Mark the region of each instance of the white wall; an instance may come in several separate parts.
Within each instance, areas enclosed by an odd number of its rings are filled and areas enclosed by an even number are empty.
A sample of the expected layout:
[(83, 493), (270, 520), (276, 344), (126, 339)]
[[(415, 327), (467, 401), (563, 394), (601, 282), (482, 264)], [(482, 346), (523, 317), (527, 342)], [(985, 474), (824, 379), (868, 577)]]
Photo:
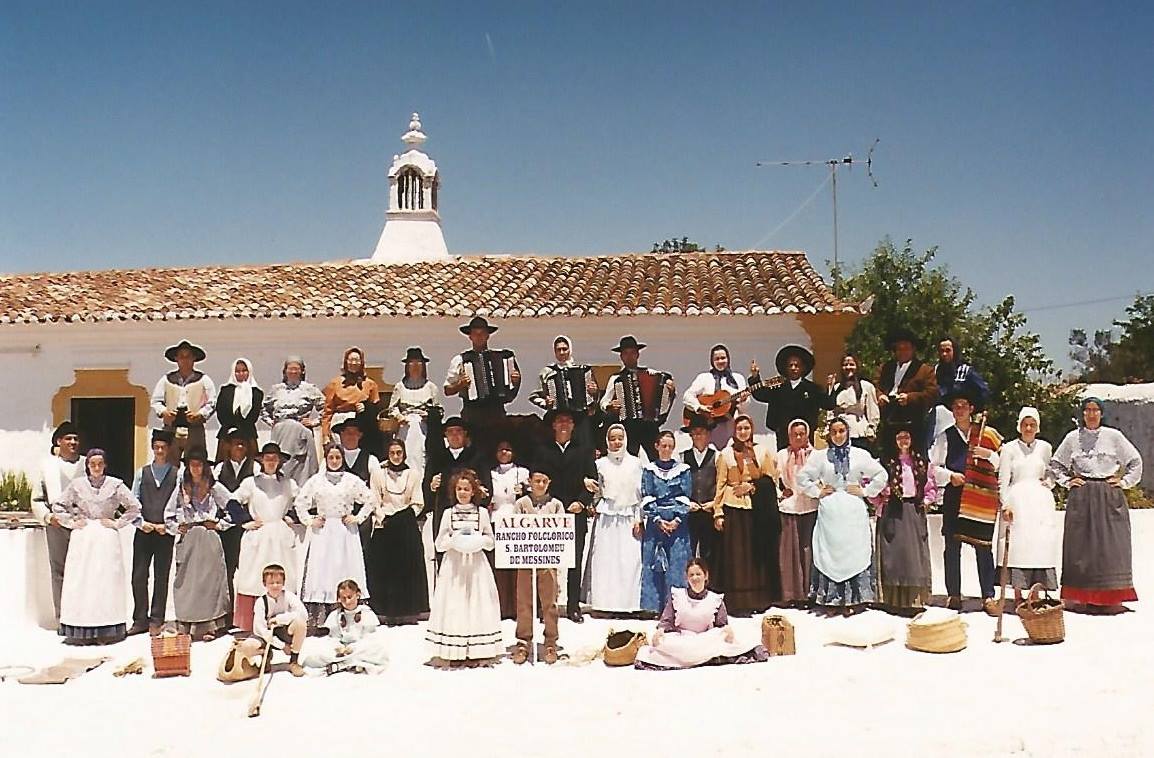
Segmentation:
[[(344, 348), (356, 344), (366, 351), (369, 366), (383, 365), (386, 381), (400, 379), (405, 348), (420, 344), (431, 359), (430, 377), (441, 384), (450, 356), (468, 348), (468, 341), (457, 329), (468, 318), (405, 318), (254, 319), (86, 324), (0, 325), (4, 345), (0, 375), (0, 470), (30, 469), (46, 453), (52, 424), (51, 399), (60, 387), (72, 384), (75, 369), (129, 368), (129, 381), (150, 391), (160, 376), (173, 367), (163, 358), (163, 349), (185, 337), (205, 348), (209, 358), (199, 366), (219, 384), (227, 377), (233, 359), (244, 355), (254, 362), (256, 380), (266, 388), (280, 380), (280, 369), (285, 355), (300, 354), (308, 365), (308, 379), (321, 386), (337, 373)], [(492, 346), (514, 348), (525, 377), (521, 396), (509, 407), (511, 412), (533, 412), (527, 398), (539, 368), (552, 360), (552, 338), (563, 333), (571, 337), (578, 361), (596, 364), (617, 364), (617, 355), (610, 350), (622, 335), (632, 334), (650, 346), (642, 353), (643, 364), (673, 373), (680, 393), (698, 372), (708, 369), (708, 349), (718, 341), (729, 345), (736, 369), (744, 373), (751, 358), (756, 358), (767, 375), (774, 375), (773, 356), (785, 343), (811, 344), (798, 319), (791, 315), (729, 317), (682, 317), (660, 316), (587, 318), (492, 319), (500, 328), (491, 341)], [(452, 398), (446, 403), (449, 412), (459, 411), (459, 400)], [(680, 402), (670, 418), (680, 418)]]

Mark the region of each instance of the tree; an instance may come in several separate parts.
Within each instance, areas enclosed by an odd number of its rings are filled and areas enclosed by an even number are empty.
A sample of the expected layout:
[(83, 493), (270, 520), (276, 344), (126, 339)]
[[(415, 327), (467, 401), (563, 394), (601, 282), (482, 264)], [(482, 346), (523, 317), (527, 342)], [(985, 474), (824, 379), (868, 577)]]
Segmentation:
[(1111, 364), (1111, 353), (1115, 347), (1112, 332), (1108, 330), (1096, 330), (1091, 341), (1085, 329), (1075, 329), (1070, 332), (1068, 343), (1070, 347), (1069, 355), (1075, 366), (1075, 378), (1082, 382), (1115, 382), (1115, 368)]
[(926, 348), (921, 358), (931, 363), (937, 362), (933, 350), (939, 337), (948, 335), (959, 341), (963, 357), (980, 371), (991, 387), (990, 424), (1008, 436), (1015, 433), (1018, 410), (1025, 404), (1039, 408), (1045, 437), (1056, 441), (1072, 427), (1073, 396), (1059, 385), (1061, 376), (1043, 350), (1039, 336), (1027, 329), (1026, 316), (1014, 310), (1014, 297), (1008, 296), (994, 306), (977, 309), (973, 291), (961, 283), (946, 267), (932, 264), (938, 248), (915, 252), (909, 239), (900, 250), (888, 237), (880, 242), (871, 256), (853, 271), (835, 271), (835, 293), (844, 299), (858, 302), (874, 296), (872, 310), (860, 319), (847, 341), (847, 350), (854, 352), (865, 367), (878, 367), (891, 356), (885, 345), (887, 334), (899, 327), (906, 327), (925, 338)]
[(1115, 320), (1112, 325), (1118, 329), (1117, 340), (1113, 330), (1096, 330), (1092, 342), (1084, 329), (1072, 330), (1069, 337), (1070, 355), (1076, 366), (1076, 376), (1079, 381), (1123, 383), (1154, 380), (1154, 294), (1136, 296), (1134, 302), (1126, 308), (1127, 320)]

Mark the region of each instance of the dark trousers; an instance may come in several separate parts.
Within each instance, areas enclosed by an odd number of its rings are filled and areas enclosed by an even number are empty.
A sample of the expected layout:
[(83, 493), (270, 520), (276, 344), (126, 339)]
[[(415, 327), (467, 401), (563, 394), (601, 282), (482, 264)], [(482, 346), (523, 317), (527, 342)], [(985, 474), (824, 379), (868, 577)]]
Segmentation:
[(621, 421), (626, 430), (628, 443), (627, 448), (628, 452), (637, 456), (639, 450), (643, 450), (648, 461), (656, 460), (657, 456), (655, 446), (658, 437), (661, 430), (658, 422), (639, 419)]
[(704, 560), (709, 567), (714, 570), (714, 548), (717, 533), (713, 524), (713, 510), (704, 509), (691, 512), (688, 517), (690, 533), (690, 558), (697, 556)]
[(580, 594), (583, 571), (583, 557), (588, 527), (588, 518), (585, 512), (575, 515), (575, 567), (569, 570), (567, 578), (567, 613), (580, 612)]
[(233, 618), (233, 611), (235, 607), (234, 576), (238, 566), (241, 548), (241, 543), (244, 531), (242, 527), (236, 526), (219, 533), (225, 560), (227, 585), (229, 600), (229, 609), (226, 615), (226, 619), (231, 626)]
[[(137, 530), (134, 535), (133, 548), (133, 560), (131, 584), (134, 603), (133, 625), (153, 624), (158, 625), (165, 621), (168, 593), (169, 578), (174, 546), (174, 537), (167, 534)], [(153, 591), (150, 607), (148, 592), (148, 582), (151, 567), (153, 578)]]
[[(954, 597), (961, 597), (961, 541), (956, 537), (958, 524), (962, 488), (951, 484), (946, 487), (943, 498), (942, 514), (943, 518), (942, 534), (945, 542), (943, 560), (947, 595)], [(991, 547), (974, 546), (979, 581), (983, 599), (994, 597), (995, 565)]]
[(49, 563), (51, 575), (52, 591), (56, 623), (59, 624), (62, 589), (65, 567), (71, 532), (67, 527), (48, 525), (45, 530)]

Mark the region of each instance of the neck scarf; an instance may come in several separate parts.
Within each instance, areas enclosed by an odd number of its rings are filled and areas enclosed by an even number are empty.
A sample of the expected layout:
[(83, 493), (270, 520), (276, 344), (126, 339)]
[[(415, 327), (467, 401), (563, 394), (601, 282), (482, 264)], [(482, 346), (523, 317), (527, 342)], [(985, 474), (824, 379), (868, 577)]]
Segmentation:
[(840, 446), (830, 443), (827, 449), (827, 459), (834, 464), (835, 475), (836, 474), (847, 481), (849, 477), (850, 467), (850, 450), (851, 446), (848, 440), (845, 444)]
[(399, 473), (410, 468), (405, 459), (399, 465), (395, 465), (390, 461), (386, 460), (386, 466), (388, 470), (395, 473)]
[(794, 449), (791, 445), (787, 450), (787, 458), (782, 477), (783, 481), (787, 487), (795, 492), (798, 492), (797, 475), (804, 466), (813, 449), (809, 442), (809, 433), (810, 429), (808, 423), (801, 419), (796, 419), (788, 424), (787, 429), (791, 429), (800, 423), (806, 430), (806, 445), (799, 449)]
[[(731, 386), (735, 391), (739, 386), (733, 374), (731, 364), (730, 356), (728, 348), (723, 345), (719, 344), (710, 349), (710, 356), (711, 366), (710, 373), (713, 377), (715, 381), (715, 393), (721, 389), (723, 381)], [(718, 351), (723, 351), (727, 358), (727, 368), (723, 371), (719, 371), (711, 367), (713, 354)]]

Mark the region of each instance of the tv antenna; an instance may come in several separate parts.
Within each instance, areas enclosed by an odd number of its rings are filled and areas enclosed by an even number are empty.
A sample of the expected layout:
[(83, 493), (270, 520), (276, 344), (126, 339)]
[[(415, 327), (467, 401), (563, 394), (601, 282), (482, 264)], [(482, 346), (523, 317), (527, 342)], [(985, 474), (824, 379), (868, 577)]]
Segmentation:
[[(837, 173), (839, 168), (851, 168), (856, 163), (862, 163), (850, 153), (843, 157), (824, 160), (761, 161), (755, 163), (759, 167), (810, 166), (824, 166), (829, 167), (832, 189), (833, 225), (833, 255), (834, 275), (836, 280), (839, 269), (838, 213), (837, 196)], [(872, 171), (872, 158), (880, 139), (876, 138), (874, 142), (869, 148), (865, 162), (868, 178), (876, 189), (878, 183)]]

